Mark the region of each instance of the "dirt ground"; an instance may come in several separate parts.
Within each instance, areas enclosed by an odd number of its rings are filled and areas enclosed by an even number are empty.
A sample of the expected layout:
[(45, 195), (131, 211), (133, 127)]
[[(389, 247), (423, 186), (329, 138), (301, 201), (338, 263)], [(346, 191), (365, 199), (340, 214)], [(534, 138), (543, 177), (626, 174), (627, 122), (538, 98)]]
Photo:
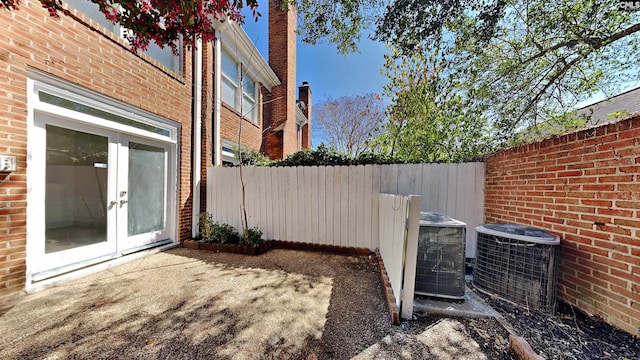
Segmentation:
[(178, 248), (106, 270), (87, 277), (24, 297), (0, 316), (0, 359), (9, 359), (343, 359), (349, 359), (377, 346), (367, 359), (395, 358), (434, 359), (506, 359), (505, 333), (496, 333), (492, 320), (447, 319), (432, 317), (403, 322), (400, 326), (391, 326), (377, 266), (374, 258), (288, 250), (274, 250), (255, 257)]

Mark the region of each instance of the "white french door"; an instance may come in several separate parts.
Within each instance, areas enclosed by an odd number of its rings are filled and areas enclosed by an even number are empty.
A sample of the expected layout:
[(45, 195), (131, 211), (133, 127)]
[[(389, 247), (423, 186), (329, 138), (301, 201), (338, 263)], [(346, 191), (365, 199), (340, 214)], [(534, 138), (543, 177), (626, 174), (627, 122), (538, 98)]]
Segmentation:
[(166, 239), (170, 236), (167, 222), (168, 216), (169, 190), (168, 171), (169, 147), (163, 144), (129, 136), (121, 135), (119, 139), (118, 158), (117, 211), (118, 215), (117, 228), (117, 243), (118, 251), (126, 251)]
[(117, 249), (115, 226), (117, 221), (113, 203), (108, 200), (115, 198), (117, 178), (117, 134), (81, 124), (77, 124), (49, 115), (38, 115), (46, 132), (45, 142), (34, 155), (43, 161), (38, 161), (44, 168), (44, 178), (40, 180), (44, 196), (36, 199), (42, 203), (44, 226), (35, 238), (42, 239), (38, 244), (38, 259), (35, 270), (42, 271), (58, 268), (116, 253)]
[(38, 261), (32, 262), (35, 281), (79, 268), (91, 263), (107, 260), (157, 243), (172, 237), (171, 206), (175, 192), (170, 173), (174, 168), (171, 155), (172, 145), (155, 139), (148, 139), (39, 112), (36, 116), (36, 124), (45, 131), (45, 143), (34, 154), (46, 171), (40, 185), (43, 196), (40, 197), (44, 225), (36, 234), (41, 240), (35, 254)]

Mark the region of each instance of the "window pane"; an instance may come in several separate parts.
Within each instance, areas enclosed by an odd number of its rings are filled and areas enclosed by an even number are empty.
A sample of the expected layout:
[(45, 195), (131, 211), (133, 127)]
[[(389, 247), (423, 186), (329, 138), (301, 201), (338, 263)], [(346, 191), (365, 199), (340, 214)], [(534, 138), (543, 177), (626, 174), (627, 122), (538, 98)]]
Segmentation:
[(100, 12), (98, 5), (87, 0), (65, 0), (64, 2), (81, 12), (88, 17), (94, 20), (106, 28), (114, 32), (115, 32), (115, 25), (111, 21), (107, 20), (104, 14)]
[(137, 121), (120, 116), (89, 106), (77, 103), (70, 100), (61, 98), (57, 96), (40, 91), (39, 94), (40, 101), (71, 110), (94, 116), (119, 123), (155, 133), (161, 135), (169, 137), (171, 134), (169, 130), (157, 127), (152, 125), (141, 123)]
[(169, 69), (176, 72), (180, 72), (179, 66), (177, 66), (179, 62), (179, 56), (174, 55), (171, 50), (170, 46), (165, 46), (164, 48), (160, 48), (158, 45), (151, 41), (148, 48), (145, 53)]
[(165, 188), (165, 162), (165, 152), (163, 148), (130, 142), (129, 146), (128, 205), (128, 226), (127, 232), (129, 236), (154, 231), (160, 231), (164, 230)]
[(222, 101), (234, 108), (236, 108), (235, 99), (235, 94), (237, 89), (235, 85), (234, 85), (225, 78), (223, 76), (222, 81)]
[(45, 253), (51, 253), (107, 241), (107, 190), (108, 138), (106, 137), (58, 127), (46, 124), (46, 182), (45, 205)]
[(257, 111), (256, 102), (250, 98), (246, 96), (243, 96), (243, 101), (242, 108), (243, 116), (252, 120), (256, 120), (257, 115), (256, 117)]
[(236, 83), (238, 78), (238, 73), (237, 64), (225, 50), (222, 50), (222, 60), (221, 65), (223, 74), (227, 76), (228, 79)]
[(255, 96), (255, 91), (256, 87), (255, 82), (249, 77), (245, 74), (243, 80), (243, 92), (252, 98), (256, 97)]

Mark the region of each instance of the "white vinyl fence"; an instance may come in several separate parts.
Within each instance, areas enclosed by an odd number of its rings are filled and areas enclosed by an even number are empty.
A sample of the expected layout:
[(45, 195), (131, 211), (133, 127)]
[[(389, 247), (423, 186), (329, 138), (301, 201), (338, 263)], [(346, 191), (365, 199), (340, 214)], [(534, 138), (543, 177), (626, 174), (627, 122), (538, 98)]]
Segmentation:
[(383, 260), (395, 299), (397, 305), (403, 318), (411, 319), (413, 308), (413, 299), (415, 283), (419, 226), (420, 216), (421, 196), (406, 196), (387, 194), (379, 194), (380, 232), (380, 254)]
[[(438, 211), (467, 223), (467, 257), (475, 257), (475, 241), (472, 229), (483, 222), (484, 186), (484, 163), (464, 163), (460, 164), (427, 164), (303, 167), (246, 167), (242, 169), (245, 186), (247, 218), (250, 227), (256, 226), (263, 230), (265, 239), (272, 239), (373, 249), (380, 247), (378, 202), (380, 193), (422, 196), (422, 211)], [(239, 168), (217, 168), (208, 168), (207, 177), (207, 210), (217, 221), (230, 224), (241, 230), (241, 215), (242, 195)]]

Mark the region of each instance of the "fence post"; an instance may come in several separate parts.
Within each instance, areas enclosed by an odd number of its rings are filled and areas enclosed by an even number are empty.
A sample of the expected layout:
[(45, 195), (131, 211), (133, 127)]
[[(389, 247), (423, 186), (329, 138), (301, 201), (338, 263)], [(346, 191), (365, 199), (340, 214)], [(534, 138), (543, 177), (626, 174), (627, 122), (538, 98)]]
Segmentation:
[(407, 225), (408, 223), (407, 236), (404, 255), (404, 274), (403, 285), (401, 293), (401, 317), (407, 319), (411, 319), (413, 314), (413, 304), (415, 284), (417, 256), (419, 230), (420, 222), (420, 213), (422, 200), (422, 196), (414, 195), (410, 195), (409, 197)]

